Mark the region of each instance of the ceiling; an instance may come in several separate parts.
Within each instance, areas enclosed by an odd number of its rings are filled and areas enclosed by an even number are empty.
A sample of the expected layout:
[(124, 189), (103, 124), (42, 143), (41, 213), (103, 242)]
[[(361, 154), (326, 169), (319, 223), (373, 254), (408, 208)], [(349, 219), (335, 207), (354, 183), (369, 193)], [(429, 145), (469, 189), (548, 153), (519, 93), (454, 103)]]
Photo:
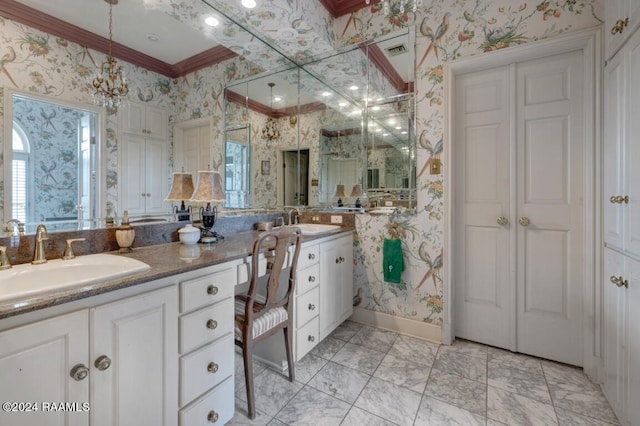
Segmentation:
[[(236, 55), (218, 42), (212, 29), (208, 31), (204, 23), (199, 30), (171, 15), (172, 9), (168, 3), (151, 0), (121, 0), (113, 9), (113, 53), (116, 57), (170, 77), (177, 77), (224, 60)], [(102, 0), (1, 0), (0, 5), (0, 15), (16, 21), (105, 53), (108, 49), (108, 24), (109, 4)], [(367, 6), (364, 0), (317, 0), (335, 17), (350, 13)], [(192, 0), (194, 16), (208, 16), (213, 11), (206, 3), (199, 0)], [(225, 0), (226, 3), (238, 3), (240, 0)]]

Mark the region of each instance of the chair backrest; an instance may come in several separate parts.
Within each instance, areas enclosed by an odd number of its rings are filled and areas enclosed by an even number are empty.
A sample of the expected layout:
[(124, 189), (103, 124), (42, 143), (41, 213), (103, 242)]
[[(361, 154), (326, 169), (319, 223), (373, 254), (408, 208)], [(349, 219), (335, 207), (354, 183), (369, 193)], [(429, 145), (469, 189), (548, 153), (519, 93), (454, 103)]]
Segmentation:
[[(291, 318), (292, 301), (295, 288), (297, 263), (301, 244), (301, 232), (299, 228), (287, 226), (264, 232), (255, 240), (252, 253), (252, 262), (251, 275), (245, 310), (246, 322), (250, 323), (252, 319), (258, 317), (269, 309), (283, 306), (289, 313)], [(289, 263), (290, 267), (288, 281), (288, 287), (284, 295), (279, 295), (279, 289), (281, 281), (281, 273), (289, 256), (289, 247), (293, 247), (293, 253)], [(259, 263), (261, 253), (265, 255), (267, 262), (266, 276), (260, 277)], [(260, 282), (266, 282), (266, 298), (257, 297), (256, 293)]]

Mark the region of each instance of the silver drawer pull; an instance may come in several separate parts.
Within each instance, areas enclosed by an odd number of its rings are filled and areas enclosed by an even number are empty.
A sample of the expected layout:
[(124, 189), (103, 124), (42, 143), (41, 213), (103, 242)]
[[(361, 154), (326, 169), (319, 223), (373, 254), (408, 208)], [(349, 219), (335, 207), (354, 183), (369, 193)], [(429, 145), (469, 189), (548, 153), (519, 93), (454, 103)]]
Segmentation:
[(309, 310), (311, 311), (315, 310), (315, 305), (313, 304), (309, 304), (308, 307)]
[(210, 362), (207, 367), (207, 371), (210, 373), (215, 373), (218, 371), (219, 367), (219, 365), (218, 364), (214, 362)]
[(316, 279), (315, 276), (311, 275), (308, 277), (308, 281), (311, 282), (315, 282)]
[(214, 423), (218, 421), (219, 415), (216, 411), (212, 410), (208, 413), (207, 417), (207, 421), (211, 423)]
[(210, 319), (209, 319), (206, 324), (206, 327), (213, 330), (217, 328), (218, 324), (216, 320)]
[(110, 366), (111, 364), (111, 360), (108, 356), (104, 355), (102, 355), (95, 360), (94, 364), (97, 369), (101, 371), (107, 370)]
[(218, 287), (213, 285), (209, 285), (207, 288), (207, 293), (210, 295), (217, 295), (218, 291), (219, 291)]
[(313, 342), (315, 341), (315, 337), (311, 335), (308, 336), (308, 340), (309, 342)]

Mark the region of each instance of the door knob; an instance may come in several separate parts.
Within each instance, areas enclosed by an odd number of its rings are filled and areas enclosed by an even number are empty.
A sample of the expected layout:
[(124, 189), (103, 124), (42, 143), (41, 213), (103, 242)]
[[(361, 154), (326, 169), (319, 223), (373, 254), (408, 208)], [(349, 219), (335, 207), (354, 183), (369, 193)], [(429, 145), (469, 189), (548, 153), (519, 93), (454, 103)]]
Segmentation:
[(102, 355), (95, 360), (94, 364), (97, 369), (101, 371), (107, 370), (110, 366), (111, 364), (111, 360), (108, 356), (104, 355)]
[(219, 365), (218, 364), (214, 362), (210, 362), (207, 366), (207, 371), (210, 373), (215, 373), (218, 371), (219, 367)]
[(503, 226), (508, 224), (509, 222), (507, 218), (503, 216), (499, 216), (497, 219), (497, 222), (498, 224)]
[(207, 421), (211, 423), (213, 423), (217, 422), (219, 418), (219, 414), (216, 411), (212, 410), (208, 413), (207, 417)]
[(519, 220), (519, 224), (524, 227), (525, 227), (529, 226), (530, 222), (529, 218), (525, 217), (520, 217)]
[(206, 324), (206, 326), (208, 329), (212, 329), (212, 330), (217, 328), (218, 324), (216, 320), (210, 319), (209, 319)]

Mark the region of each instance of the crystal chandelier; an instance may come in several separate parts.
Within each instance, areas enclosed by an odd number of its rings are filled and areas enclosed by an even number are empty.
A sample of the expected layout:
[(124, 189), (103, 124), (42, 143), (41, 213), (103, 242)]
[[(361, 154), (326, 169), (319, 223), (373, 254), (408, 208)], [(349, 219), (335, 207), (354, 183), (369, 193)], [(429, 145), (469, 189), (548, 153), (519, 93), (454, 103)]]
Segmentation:
[(98, 73), (94, 79), (92, 84), (94, 89), (93, 97), (98, 104), (110, 107), (116, 107), (120, 105), (122, 98), (126, 96), (128, 92), (128, 85), (124, 76), (122, 68), (112, 55), (112, 6), (118, 4), (118, 0), (104, 0), (109, 6), (109, 40), (108, 55), (106, 59), (102, 64)]
[[(268, 147), (275, 146), (280, 138), (280, 132), (278, 128), (274, 119), (269, 116), (266, 121), (265, 126), (262, 130), (262, 137)], [(276, 84), (271, 82), (267, 84), (270, 88), (270, 107), (273, 111), (273, 88)]]
[[(398, 12), (404, 13), (409, 10), (409, 5), (411, 11), (415, 13), (423, 4), (423, 0), (400, 0), (397, 2), (398, 8)], [(389, 15), (391, 11), (391, 0), (379, 0), (382, 4), (383, 8), (383, 12), (385, 15)], [(371, 0), (365, 0), (365, 2), (368, 6), (370, 4)]]

